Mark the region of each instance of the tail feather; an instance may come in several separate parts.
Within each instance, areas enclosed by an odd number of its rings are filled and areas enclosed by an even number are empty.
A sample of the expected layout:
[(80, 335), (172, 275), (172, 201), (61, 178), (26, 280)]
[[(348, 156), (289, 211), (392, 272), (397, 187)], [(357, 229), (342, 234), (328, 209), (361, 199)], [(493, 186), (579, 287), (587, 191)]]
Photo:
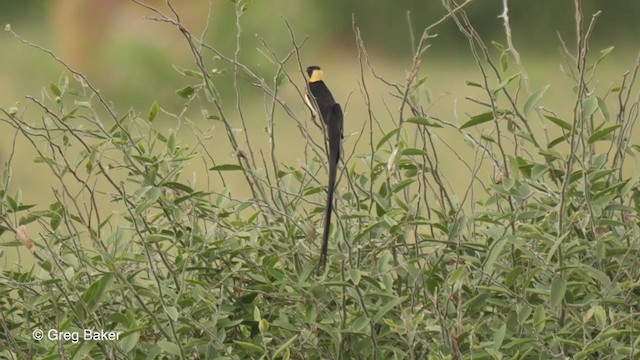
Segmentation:
[(327, 257), (328, 247), (328, 242), (330, 230), (330, 224), (333, 207), (333, 199), (334, 189), (330, 188), (328, 193), (326, 207), (326, 211), (324, 219), (323, 241), (322, 243), (320, 260), (319, 265), (322, 269), (325, 266)]
[(333, 199), (335, 190), (335, 186), (337, 174), (337, 167), (340, 157), (343, 120), (343, 114), (340, 105), (335, 103), (327, 115), (326, 122), (329, 141), (329, 179), (327, 200), (324, 221), (323, 240), (319, 265), (322, 269), (326, 263), (331, 218), (333, 210)]

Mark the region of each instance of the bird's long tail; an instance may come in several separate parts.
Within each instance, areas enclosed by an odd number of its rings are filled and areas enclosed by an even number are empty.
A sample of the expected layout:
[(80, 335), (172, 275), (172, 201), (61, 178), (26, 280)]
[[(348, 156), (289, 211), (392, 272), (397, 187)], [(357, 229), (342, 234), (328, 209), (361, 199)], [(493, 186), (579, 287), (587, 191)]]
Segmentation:
[(319, 266), (322, 268), (326, 265), (331, 218), (333, 210), (333, 201), (337, 172), (337, 166), (340, 158), (342, 131), (343, 115), (340, 104), (334, 104), (329, 112), (326, 120), (329, 142), (329, 178), (328, 191), (324, 221), (323, 239)]

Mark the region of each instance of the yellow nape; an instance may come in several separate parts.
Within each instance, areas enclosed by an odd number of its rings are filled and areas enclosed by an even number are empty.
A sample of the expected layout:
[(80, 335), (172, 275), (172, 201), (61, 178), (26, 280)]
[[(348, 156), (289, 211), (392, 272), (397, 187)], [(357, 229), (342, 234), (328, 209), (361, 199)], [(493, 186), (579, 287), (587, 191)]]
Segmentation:
[(310, 77), (309, 82), (313, 82), (322, 81), (323, 79), (323, 71), (319, 69), (314, 69)]

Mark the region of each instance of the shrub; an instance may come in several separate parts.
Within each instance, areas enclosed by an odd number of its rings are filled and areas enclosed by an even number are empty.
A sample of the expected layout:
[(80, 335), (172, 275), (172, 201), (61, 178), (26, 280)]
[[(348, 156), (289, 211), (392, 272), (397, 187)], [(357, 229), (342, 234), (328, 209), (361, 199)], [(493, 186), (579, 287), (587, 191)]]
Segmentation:
[[(6, 269), (0, 279), (0, 355), (10, 358), (338, 358), (342, 359), (577, 358), (638, 359), (638, 221), (638, 173), (627, 164), (639, 153), (632, 134), (639, 103), (633, 89), (640, 62), (622, 78), (621, 85), (602, 90), (589, 81), (611, 48), (592, 60), (588, 42), (597, 14), (584, 26), (580, 2), (576, 1), (578, 37), (575, 54), (565, 48), (566, 72), (575, 82), (575, 98), (566, 108), (553, 111), (541, 105), (547, 86), (534, 91), (511, 39), (507, 7), (502, 15), (508, 44), (494, 43), (498, 56), (475, 31), (462, 6), (451, 5), (444, 20), (454, 21), (467, 38), (482, 81), (467, 83), (483, 97), (469, 99), (485, 109), (459, 123), (431, 113), (425, 78), (420, 77), (421, 59), (438, 23), (428, 27), (415, 43), (415, 58), (403, 84), (383, 79), (372, 66), (357, 27), (354, 31), (359, 51), (362, 93), (369, 116), (355, 142), (366, 141), (367, 150), (345, 156), (327, 269), (317, 271), (317, 234), (322, 218), (324, 150), (320, 135), (279, 95), (285, 87), (292, 87), (301, 75), (287, 70), (292, 62), (302, 74), (298, 53), (301, 46), (291, 30), (292, 50), (283, 58), (263, 45), (274, 64), (273, 79), (262, 78), (250, 66), (196, 39), (177, 19), (158, 14), (158, 20), (178, 27), (193, 53), (196, 69), (177, 69), (194, 83), (179, 90), (188, 110), (202, 103), (202, 121), (190, 121), (186, 110), (175, 116), (155, 103), (143, 113), (131, 109), (119, 115), (85, 76), (73, 70), (51, 85), (42, 99), (28, 97), (38, 116), (15, 109), (0, 109), (3, 128), (12, 129), (37, 152), (36, 168), (52, 178), (52, 204), (24, 204), (21, 191), (11, 191), (12, 168), (18, 166), (10, 157), (4, 169), (0, 205), (4, 247), (25, 247), (37, 261), (28, 271)], [(206, 59), (212, 54), (229, 66), (239, 95), (242, 80), (264, 93), (269, 151), (251, 147), (240, 100), (236, 98), (242, 129), (235, 129), (216, 89), (216, 76)], [(278, 162), (278, 153), (289, 151), (273, 125), (279, 116), (292, 119), (305, 142), (303, 167)], [(365, 73), (388, 86), (396, 106), (391, 130), (377, 120)], [(221, 125), (236, 162), (207, 149), (212, 123)], [(71, 334), (84, 335), (84, 329), (118, 332), (118, 340), (76, 341)], [(229, 184), (244, 180), (251, 194), (245, 198), (231, 194)], [(164, 132), (154, 121), (160, 116), (178, 120), (180, 127)], [(200, 162), (209, 170), (203, 182), (189, 176), (191, 167)], [(468, 186), (459, 193), (448, 182), (453, 175), (468, 178)], [(48, 328), (69, 334), (67, 339), (48, 339)], [(194, 146), (180, 139), (185, 127), (195, 137)], [(444, 169), (444, 161), (458, 160), (454, 175)], [(474, 150), (467, 158), (452, 138)], [(32, 337), (38, 329), (46, 331), (40, 342)], [(487, 169), (496, 169), (493, 177), (484, 176)]]

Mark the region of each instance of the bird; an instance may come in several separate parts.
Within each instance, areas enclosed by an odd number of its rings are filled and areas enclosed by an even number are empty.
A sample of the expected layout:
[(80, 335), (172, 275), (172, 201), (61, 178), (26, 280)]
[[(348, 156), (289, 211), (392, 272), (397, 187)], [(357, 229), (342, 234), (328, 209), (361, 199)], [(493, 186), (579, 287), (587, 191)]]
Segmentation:
[(308, 81), (308, 91), (306, 94), (305, 99), (314, 116), (319, 115), (324, 123), (328, 140), (329, 149), (328, 153), (329, 175), (325, 215), (323, 226), (323, 234), (321, 252), (319, 263), (319, 268), (324, 268), (326, 262), (331, 218), (333, 210), (333, 200), (335, 189), (337, 171), (337, 167), (341, 154), (341, 141), (343, 137), (343, 114), (341, 106), (336, 101), (324, 81), (324, 77), (323, 70), (317, 65), (307, 67)]

